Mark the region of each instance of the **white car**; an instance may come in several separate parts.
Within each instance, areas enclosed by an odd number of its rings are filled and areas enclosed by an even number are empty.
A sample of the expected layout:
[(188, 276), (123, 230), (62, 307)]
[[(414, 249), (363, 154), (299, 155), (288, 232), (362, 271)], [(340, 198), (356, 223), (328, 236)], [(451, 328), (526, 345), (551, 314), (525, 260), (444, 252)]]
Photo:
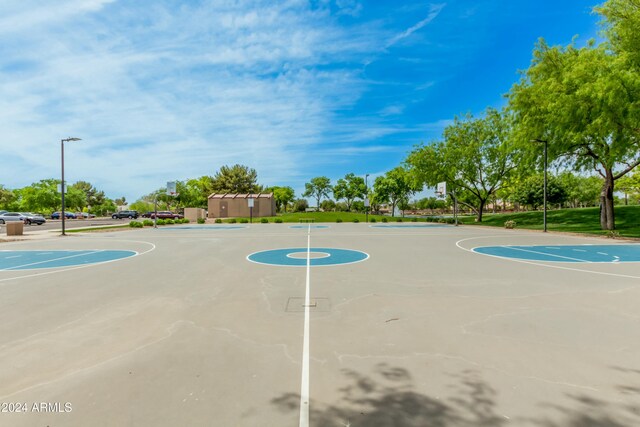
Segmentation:
[(18, 212), (7, 212), (0, 214), (0, 224), (4, 224), (7, 222), (22, 221), (23, 223), (26, 222), (27, 217)]
[(26, 217), (25, 223), (30, 225), (32, 224), (41, 225), (47, 222), (46, 221), (46, 220), (42, 215), (30, 212), (21, 212), (19, 213)]

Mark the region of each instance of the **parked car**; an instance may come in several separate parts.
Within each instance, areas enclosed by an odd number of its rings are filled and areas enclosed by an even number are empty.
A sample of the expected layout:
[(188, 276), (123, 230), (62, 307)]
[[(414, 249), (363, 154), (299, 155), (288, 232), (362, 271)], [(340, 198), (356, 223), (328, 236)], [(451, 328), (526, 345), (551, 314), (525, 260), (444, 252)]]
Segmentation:
[(0, 224), (4, 224), (7, 222), (12, 222), (19, 221), (26, 222), (27, 217), (18, 212), (7, 212), (0, 214)]
[(179, 219), (183, 218), (183, 215), (175, 213), (173, 213), (170, 211), (157, 211), (157, 216), (155, 212), (150, 213), (150, 218), (155, 219), (153, 218), (162, 219)]
[(148, 212), (146, 212), (142, 214), (141, 215), (142, 218), (151, 218), (151, 215), (155, 213), (152, 211)]
[[(75, 219), (76, 217), (76, 215), (74, 213), (65, 211), (65, 218), (70, 219)], [(55, 212), (51, 214), (51, 219), (60, 219), (61, 217), (60, 212)]]
[(45, 223), (46, 223), (46, 219), (40, 214), (29, 212), (20, 212), (20, 214), (24, 215), (26, 218), (25, 223), (28, 224), (32, 224), (41, 225)]
[(96, 216), (96, 215), (85, 212), (76, 212), (76, 218), (82, 218), (86, 219), (95, 218)]
[(113, 220), (114, 219), (121, 219), (126, 218), (133, 219), (137, 219), (139, 215), (137, 211), (133, 210), (122, 210), (124, 211), (117, 212), (112, 215)]

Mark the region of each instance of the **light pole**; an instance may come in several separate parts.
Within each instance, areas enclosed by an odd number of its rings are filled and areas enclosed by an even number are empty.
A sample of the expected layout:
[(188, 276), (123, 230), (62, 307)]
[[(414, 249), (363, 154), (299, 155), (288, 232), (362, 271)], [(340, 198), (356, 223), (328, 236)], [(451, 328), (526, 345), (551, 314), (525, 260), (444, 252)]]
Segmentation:
[(365, 197), (365, 212), (366, 218), (365, 222), (368, 223), (368, 215), (370, 203), (368, 191), (368, 178), (369, 174), (365, 174), (365, 190), (366, 188)]
[(547, 179), (548, 157), (548, 141), (546, 140), (535, 139), (531, 142), (544, 143), (544, 170), (543, 193), (543, 232), (547, 232)]
[(61, 209), (62, 231), (62, 236), (66, 235), (65, 230), (65, 190), (66, 190), (64, 174), (64, 142), (76, 141), (80, 141), (82, 139), (73, 137), (68, 137), (70, 138), (61, 139)]

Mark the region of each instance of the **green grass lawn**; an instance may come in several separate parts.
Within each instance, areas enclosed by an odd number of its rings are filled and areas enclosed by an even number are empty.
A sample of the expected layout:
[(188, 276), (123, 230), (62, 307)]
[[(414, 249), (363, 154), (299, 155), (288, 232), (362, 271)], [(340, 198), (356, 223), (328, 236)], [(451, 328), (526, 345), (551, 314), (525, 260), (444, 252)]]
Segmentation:
[[(547, 227), (549, 231), (556, 231), (608, 235), (607, 231), (601, 230), (599, 219), (599, 208), (587, 208), (552, 210), (547, 211)], [(504, 227), (505, 221), (512, 220), (516, 222), (516, 228), (543, 230), (543, 211), (529, 212), (494, 214), (484, 214), (482, 223), (475, 223), (475, 217), (465, 216), (460, 218), (462, 223), (471, 225), (475, 224), (489, 226)], [(622, 236), (640, 238), (640, 206), (615, 206), (616, 231)]]

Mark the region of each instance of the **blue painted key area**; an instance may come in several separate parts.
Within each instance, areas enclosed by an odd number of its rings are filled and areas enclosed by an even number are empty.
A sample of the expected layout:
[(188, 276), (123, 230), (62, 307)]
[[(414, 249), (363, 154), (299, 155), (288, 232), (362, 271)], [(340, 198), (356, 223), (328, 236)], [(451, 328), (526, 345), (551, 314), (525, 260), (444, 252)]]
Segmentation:
[[(254, 253), (248, 256), (247, 259), (256, 263), (281, 266), (306, 267), (307, 263), (306, 254), (308, 248), (286, 248), (284, 249), (269, 250)], [(354, 263), (366, 260), (370, 256), (363, 252), (354, 250), (327, 248), (309, 248), (312, 255), (310, 259), (310, 266), (328, 266)], [(314, 259), (313, 254), (321, 256)]]
[(473, 248), (473, 252), (500, 257), (536, 261), (566, 262), (577, 263), (608, 263), (631, 262), (640, 262), (640, 245), (636, 244), (623, 244), (619, 245), (549, 245), (527, 246), (490, 246)]
[(136, 255), (136, 252), (125, 250), (52, 250), (48, 251), (0, 251), (0, 271), (26, 270), (56, 268), (92, 264), (122, 259)]

